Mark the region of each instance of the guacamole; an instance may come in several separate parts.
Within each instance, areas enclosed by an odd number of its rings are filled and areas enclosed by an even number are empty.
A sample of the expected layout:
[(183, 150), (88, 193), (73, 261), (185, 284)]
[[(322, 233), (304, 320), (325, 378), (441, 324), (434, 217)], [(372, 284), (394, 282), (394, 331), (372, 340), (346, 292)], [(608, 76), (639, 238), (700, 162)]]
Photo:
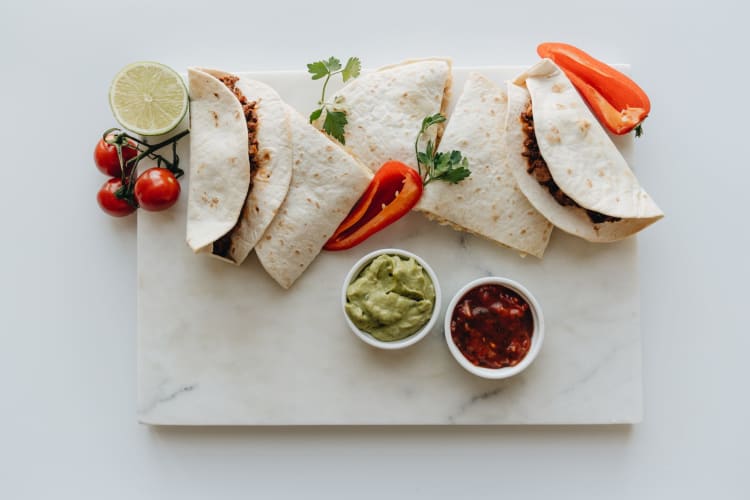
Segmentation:
[(347, 288), (346, 313), (356, 326), (379, 340), (389, 342), (403, 339), (415, 333), (429, 321), (434, 307), (435, 293), (433, 284), (427, 273), (414, 259), (393, 255), (380, 255), (364, 268)]

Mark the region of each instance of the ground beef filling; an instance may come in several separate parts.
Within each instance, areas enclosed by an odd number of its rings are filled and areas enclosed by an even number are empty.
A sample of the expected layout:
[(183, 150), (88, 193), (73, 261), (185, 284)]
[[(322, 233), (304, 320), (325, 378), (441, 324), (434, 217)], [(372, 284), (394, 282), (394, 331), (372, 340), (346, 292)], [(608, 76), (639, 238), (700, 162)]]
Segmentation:
[(522, 155), (527, 158), (527, 172), (535, 178), (541, 185), (545, 187), (556, 201), (563, 206), (569, 206), (579, 208), (585, 211), (588, 217), (593, 223), (614, 222), (621, 220), (617, 217), (613, 217), (591, 210), (585, 209), (564, 193), (555, 182), (544, 159), (540, 153), (534, 130), (534, 122), (531, 103), (525, 110), (520, 117), (525, 137)]
[[(236, 96), (242, 107), (248, 130), (248, 155), (250, 166), (250, 185), (248, 190), (248, 194), (252, 188), (254, 175), (258, 168), (256, 156), (258, 152), (257, 131), (257, 127), (258, 121), (256, 108), (257, 102), (248, 100), (236, 85), (239, 78), (231, 75), (219, 77), (220, 81)], [(239, 218), (234, 227), (219, 239), (214, 242), (212, 250), (213, 254), (225, 257), (229, 254), (231, 247), (231, 240), (234, 232), (239, 224)]]

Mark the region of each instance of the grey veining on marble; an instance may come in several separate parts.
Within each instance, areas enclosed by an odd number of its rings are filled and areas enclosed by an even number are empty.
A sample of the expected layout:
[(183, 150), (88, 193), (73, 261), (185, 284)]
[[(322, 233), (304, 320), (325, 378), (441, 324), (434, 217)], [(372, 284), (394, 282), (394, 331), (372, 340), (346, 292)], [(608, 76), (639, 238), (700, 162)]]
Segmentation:
[[(185, 242), (185, 195), (174, 209), (161, 213), (138, 213), (138, 336), (139, 418), (143, 423), (183, 425), (449, 424), (558, 424), (631, 423), (640, 421), (642, 413), (637, 240), (633, 238), (616, 244), (593, 245), (555, 230), (543, 260), (525, 257), (488, 241), (435, 224), (415, 212), (350, 251), (333, 253), (323, 252), (289, 291), (282, 290), (262, 269), (253, 253), (239, 268), (190, 251)], [(361, 342), (346, 327), (340, 305), (341, 282), (352, 264), (367, 252), (391, 245), (415, 252), (432, 264), (443, 289), (443, 311), (455, 292), (470, 279), (491, 274), (507, 276), (523, 283), (534, 293), (543, 307), (547, 329), (543, 348), (533, 365), (520, 375), (505, 381), (485, 381), (464, 371), (451, 357), (443, 337), (442, 322), (421, 342), (400, 352), (380, 351)], [(304, 112), (316, 102), (318, 86), (301, 73), (261, 74), (284, 98)], [(499, 82), (514, 76), (520, 68), (485, 68), (479, 70)], [(468, 70), (456, 68), (454, 88), (459, 89)], [(627, 156), (631, 143), (621, 143)]]

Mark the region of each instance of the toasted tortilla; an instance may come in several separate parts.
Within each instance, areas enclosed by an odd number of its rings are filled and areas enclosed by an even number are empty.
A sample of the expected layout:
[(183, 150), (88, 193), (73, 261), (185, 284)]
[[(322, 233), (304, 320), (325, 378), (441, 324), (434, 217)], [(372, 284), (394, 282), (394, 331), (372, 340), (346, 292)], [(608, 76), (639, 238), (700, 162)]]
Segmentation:
[(529, 202), (522, 193), (506, 161), (505, 138), (505, 119), (508, 99), (505, 90), (478, 73), (470, 73), (443, 135), (439, 150), (446, 152), (458, 149), (468, 159), (471, 175), (456, 185), (443, 182), (433, 182), (427, 185), (416, 208), (441, 223), (482, 236), (518, 251), (541, 258), (548, 243), (553, 227)]
[[(356, 78), (334, 95), (335, 108), (345, 110), (348, 122), (345, 128), (346, 149), (373, 171), (377, 171), (385, 161), (398, 160), (416, 168), (414, 153), (414, 141), (424, 117), (446, 111), (452, 78), (450, 59), (421, 59), (384, 67)], [(425, 136), (425, 140), (430, 139), (438, 143), (442, 131), (441, 127), (433, 127)], [(315, 124), (322, 127), (322, 119)]]
[[(506, 125), (506, 141), (508, 153), (508, 163), (525, 196), (555, 226), (567, 232), (593, 242), (608, 242), (620, 240), (637, 232), (663, 217), (663, 213), (641, 186), (612, 140), (593, 115), (575, 88), (562, 71), (546, 58), (508, 85), (509, 104)], [(535, 135), (541, 153), (555, 182), (563, 192), (581, 206), (562, 206), (527, 170), (529, 164), (523, 154), (525, 136), (520, 116), (527, 108), (531, 101)], [(587, 216), (585, 208), (610, 217), (618, 217), (620, 221), (595, 223)]]
[(206, 251), (217, 240), (233, 228), (239, 218), (246, 199), (250, 183), (250, 166), (247, 151), (248, 140), (246, 123), (236, 117), (238, 113), (242, 117), (242, 107), (232, 92), (222, 83), (206, 72), (190, 68), (188, 74), (191, 100), (190, 113), (191, 128), (190, 147), (191, 160), (190, 164), (187, 221), (187, 243), (195, 252)]
[(311, 263), (367, 187), (373, 175), (371, 171), (347, 153), (335, 142), (309, 124), (298, 112), (289, 108), (293, 141), (293, 175), (288, 194), (277, 215), (255, 248), (259, 260), (268, 273), (284, 288), (289, 288)]
[[(212, 256), (237, 264), (243, 262), (275, 216), (288, 191), (292, 173), (291, 131), (286, 106), (274, 90), (261, 82), (240, 79), (235, 85), (249, 101), (256, 101), (258, 151), (254, 158), (258, 166), (251, 179), (248, 155), (248, 127), (239, 100), (218, 78), (230, 75), (221, 71), (190, 68), (188, 73), (191, 97), (191, 161), (187, 227), (187, 243), (196, 252), (209, 252)], [(219, 252), (214, 244), (225, 235), (229, 236), (228, 248)]]

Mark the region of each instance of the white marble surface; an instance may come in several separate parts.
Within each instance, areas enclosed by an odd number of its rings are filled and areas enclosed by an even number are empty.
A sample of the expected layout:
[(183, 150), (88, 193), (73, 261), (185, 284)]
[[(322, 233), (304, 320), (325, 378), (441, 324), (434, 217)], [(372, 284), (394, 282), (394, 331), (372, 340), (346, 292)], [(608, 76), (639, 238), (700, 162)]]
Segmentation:
[[(138, 213), (138, 318), (139, 418), (144, 423), (213, 425), (398, 424), (547, 424), (635, 423), (642, 418), (637, 240), (605, 245), (590, 244), (556, 230), (543, 260), (521, 256), (491, 242), (440, 226), (416, 212), (349, 252), (323, 252), (290, 290), (282, 290), (263, 270), (254, 255), (239, 268), (191, 252), (184, 242), (185, 196), (177, 207), (164, 214)], [(438, 275), (444, 292), (443, 312), (454, 293), (469, 280), (486, 275), (506, 276), (526, 284), (542, 303), (547, 327), (545, 344), (534, 364), (521, 375), (505, 381), (485, 381), (466, 372), (451, 358), (442, 334), (442, 318), (431, 335), (418, 344), (400, 352), (379, 351), (364, 344), (350, 333), (340, 311), (340, 290), (345, 274), (362, 255), (384, 246), (404, 248), (426, 258)], [(303, 112), (316, 100), (317, 87), (304, 73), (255, 75), (278, 89), (282, 96)], [(519, 73), (523, 68), (482, 68), (481, 72), (501, 83)], [(456, 99), (468, 70), (454, 69)], [(627, 152), (632, 141), (622, 141)]]

